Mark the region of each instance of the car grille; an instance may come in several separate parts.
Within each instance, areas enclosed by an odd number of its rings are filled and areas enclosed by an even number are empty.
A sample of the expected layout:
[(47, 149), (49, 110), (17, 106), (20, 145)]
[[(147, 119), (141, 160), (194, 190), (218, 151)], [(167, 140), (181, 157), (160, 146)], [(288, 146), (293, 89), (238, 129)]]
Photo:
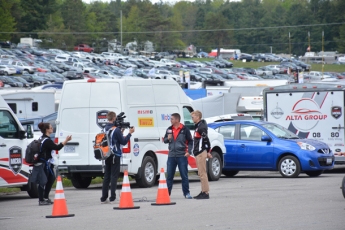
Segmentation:
[(328, 148), (321, 148), (323, 149), (319, 149), (318, 152), (318, 153), (325, 154), (330, 154), (331, 152), (332, 151)]
[[(333, 164), (327, 164), (327, 158), (318, 158), (319, 165), (322, 166), (329, 166)], [(332, 162), (334, 162), (334, 155), (332, 158)]]

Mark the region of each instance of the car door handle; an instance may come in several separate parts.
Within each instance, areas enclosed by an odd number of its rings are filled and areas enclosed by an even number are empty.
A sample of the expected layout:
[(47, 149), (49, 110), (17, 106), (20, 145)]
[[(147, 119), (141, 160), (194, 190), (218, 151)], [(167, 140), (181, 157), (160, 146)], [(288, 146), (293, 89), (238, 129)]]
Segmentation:
[(245, 148), (245, 144), (241, 144), (241, 148)]
[(5, 145), (4, 143), (0, 145), (0, 147), (6, 147), (6, 143)]

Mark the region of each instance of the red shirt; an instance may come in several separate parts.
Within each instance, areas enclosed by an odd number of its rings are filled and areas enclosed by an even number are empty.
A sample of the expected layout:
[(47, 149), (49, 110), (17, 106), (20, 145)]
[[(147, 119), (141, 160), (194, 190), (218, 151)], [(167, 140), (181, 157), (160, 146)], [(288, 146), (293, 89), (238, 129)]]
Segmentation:
[(179, 133), (183, 127), (184, 126), (180, 123), (179, 127), (175, 128), (176, 127), (172, 126), (172, 130), (174, 139), (175, 141)]

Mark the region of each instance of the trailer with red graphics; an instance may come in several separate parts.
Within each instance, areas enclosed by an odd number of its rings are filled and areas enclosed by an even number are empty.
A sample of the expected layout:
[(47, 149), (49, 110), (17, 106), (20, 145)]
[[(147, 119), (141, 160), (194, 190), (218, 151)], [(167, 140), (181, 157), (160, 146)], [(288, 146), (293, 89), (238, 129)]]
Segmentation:
[(344, 127), (344, 97), (345, 85), (316, 83), (312, 84), (295, 84), (273, 87), (264, 89), (263, 93), (264, 99), (264, 110), (265, 120), (279, 124), (296, 134), (301, 138), (315, 139), (327, 143), (330, 150), (324, 150), (323, 154), (329, 154), (331, 150), (335, 156), (335, 164), (345, 164)]
[(31, 198), (38, 198), (37, 185), (30, 183), (28, 183), (30, 174), (32, 167), (25, 162), (25, 151), (27, 146), (33, 139), (33, 132), (32, 125), (28, 124), (25, 129), (11, 109), (2, 97), (0, 95), (0, 187), (16, 187), (21, 188), (22, 191), (27, 191)]

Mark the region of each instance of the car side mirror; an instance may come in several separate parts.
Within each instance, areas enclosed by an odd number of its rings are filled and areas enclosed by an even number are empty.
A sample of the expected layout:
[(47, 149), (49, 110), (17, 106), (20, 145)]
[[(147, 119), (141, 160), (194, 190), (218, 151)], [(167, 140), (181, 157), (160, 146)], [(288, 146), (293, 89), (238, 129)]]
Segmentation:
[(261, 141), (269, 142), (273, 140), (269, 137), (270, 136), (265, 135), (264, 134), (261, 138)]

